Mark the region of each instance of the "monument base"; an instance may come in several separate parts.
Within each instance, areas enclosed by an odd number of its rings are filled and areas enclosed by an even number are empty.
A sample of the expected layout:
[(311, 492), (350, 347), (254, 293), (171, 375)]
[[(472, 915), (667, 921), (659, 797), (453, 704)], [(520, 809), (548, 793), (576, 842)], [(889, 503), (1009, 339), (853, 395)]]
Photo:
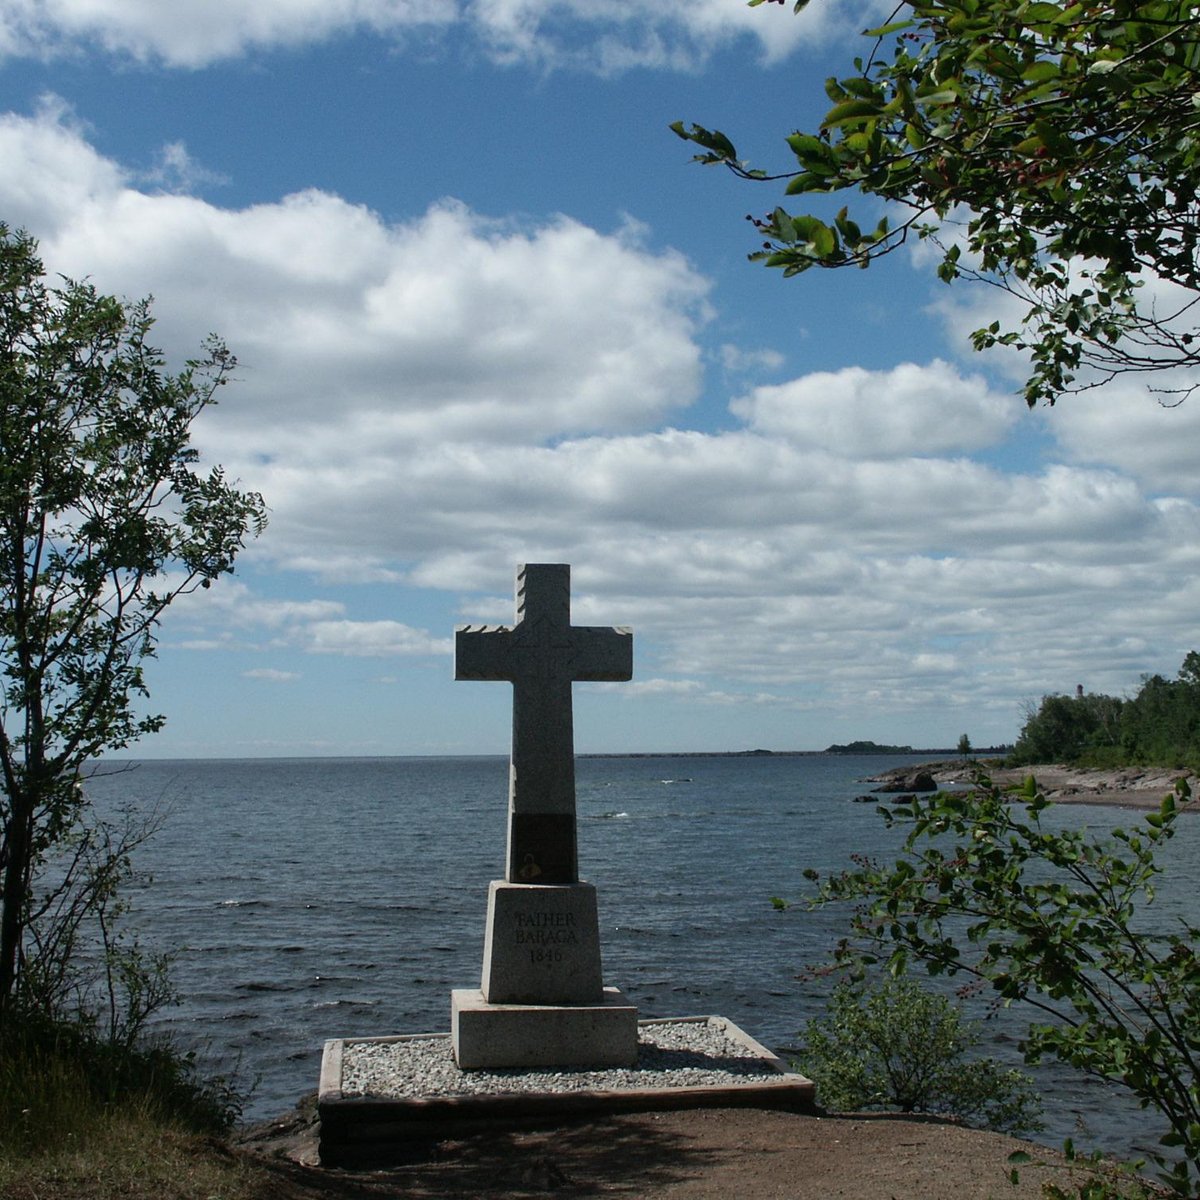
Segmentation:
[(553, 1067), (558, 1068), (616, 1067), (635, 1066), (638, 1056), (637, 1008), (616, 987), (605, 987), (601, 1004), (569, 1005), (487, 1004), (480, 989), (453, 989), (451, 1035), (455, 1060), (461, 1069)]

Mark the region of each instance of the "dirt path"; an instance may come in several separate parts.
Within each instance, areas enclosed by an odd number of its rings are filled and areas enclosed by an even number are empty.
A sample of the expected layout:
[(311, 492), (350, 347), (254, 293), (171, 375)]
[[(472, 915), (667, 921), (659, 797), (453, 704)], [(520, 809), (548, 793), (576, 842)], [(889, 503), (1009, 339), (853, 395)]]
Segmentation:
[(285, 1200), (381, 1200), (398, 1196), (419, 1200), (528, 1200), (532, 1197), (617, 1197), (671, 1200), (933, 1200), (1033, 1200), (1041, 1196), (1041, 1181), (1052, 1176), (1065, 1187), (1064, 1167), (1023, 1165), (1017, 1187), (1009, 1181), (1009, 1154), (1024, 1149), (1043, 1162), (1061, 1164), (1054, 1152), (1001, 1136), (944, 1123), (883, 1116), (820, 1117), (751, 1109), (717, 1109), (682, 1112), (625, 1114), (559, 1123), (554, 1128), (485, 1129), (425, 1146), (421, 1160), (383, 1170), (334, 1170), (317, 1167), (315, 1125), (306, 1114), (257, 1128), (242, 1145), (268, 1173), (261, 1194)]

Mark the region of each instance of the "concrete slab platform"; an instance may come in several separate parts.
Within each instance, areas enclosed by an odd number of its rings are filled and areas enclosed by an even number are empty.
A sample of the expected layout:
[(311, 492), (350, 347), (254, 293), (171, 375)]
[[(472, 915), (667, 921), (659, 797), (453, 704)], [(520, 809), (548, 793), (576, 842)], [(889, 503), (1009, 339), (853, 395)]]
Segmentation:
[[(725, 1017), (700, 1016), (639, 1021), (639, 1064), (633, 1068), (598, 1071), (460, 1071), (454, 1062), (449, 1034), (423, 1034), (361, 1039), (335, 1039), (325, 1042), (318, 1095), (321, 1163), (328, 1165), (384, 1165), (413, 1159), (424, 1145), (481, 1124), (554, 1124), (560, 1120), (596, 1113), (718, 1107), (756, 1107), (808, 1112), (814, 1108), (814, 1085)], [(699, 1022), (722, 1043), (716, 1052), (671, 1049), (674, 1044), (691, 1045)]]

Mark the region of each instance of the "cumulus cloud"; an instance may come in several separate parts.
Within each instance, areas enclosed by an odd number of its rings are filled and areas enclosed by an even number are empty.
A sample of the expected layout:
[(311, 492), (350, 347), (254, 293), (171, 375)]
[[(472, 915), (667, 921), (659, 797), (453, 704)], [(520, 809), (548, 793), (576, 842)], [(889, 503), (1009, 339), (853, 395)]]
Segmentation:
[(0, 16), (0, 48), (12, 55), (54, 55), (93, 46), (116, 55), (191, 69), (260, 49), (295, 47), (328, 39), (335, 34), (364, 29), (380, 32), (407, 32), (448, 25), (462, 18), (457, 0), (265, 0), (249, 5), (237, 0), (179, 0), (167, 6), (152, 0), (15, 0)]
[(693, 69), (732, 38), (744, 36), (757, 41), (762, 58), (769, 63), (779, 61), (803, 43), (825, 40), (851, 28), (861, 28), (861, 21), (874, 5), (843, 0), (805, 10), (800, 16), (770, 8), (755, 10), (723, 0), (701, 0), (686, 6), (648, 5), (636, 0), (474, 0), (464, 7), (464, 20), (498, 60), (534, 62), (553, 67), (570, 66), (612, 73), (639, 67)]
[[(453, 639), (392, 620), (360, 620), (346, 615), (346, 604), (331, 601), (283, 599), (265, 596), (243, 580), (224, 578), (210, 589), (181, 596), (170, 611), (171, 646), (192, 651), (293, 652), (351, 657), (414, 658), (442, 658), (453, 653)], [(300, 679), (298, 671), (256, 666), (240, 673), (242, 678), (281, 683)], [(199, 639), (182, 636), (188, 629), (222, 629), (220, 636)]]
[(1018, 414), (1010, 396), (994, 393), (980, 375), (965, 376), (949, 364), (936, 359), (928, 365), (905, 363), (885, 372), (853, 367), (835, 372), (814, 373), (779, 385), (759, 387), (730, 406), (754, 431), (849, 457), (891, 458), (980, 449), (1000, 441)]
[[(689, 403), (697, 395), (702, 362), (694, 331), (706, 318), (706, 283), (676, 251), (648, 247), (632, 226), (606, 234), (563, 216), (530, 223), (485, 217), (450, 199), (411, 221), (389, 225), (365, 208), (324, 192), (308, 191), (243, 210), (222, 209), (195, 197), (139, 191), (121, 168), (98, 155), (61, 105), (45, 104), (35, 116), (0, 118), (0, 157), (12, 167), (0, 181), (0, 209), (11, 223), (37, 231), (48, 266), (72, 276), (89, 275), (106, 291), (156, 297), (158, 340), (179, 356), (195, 351), (197, 330), (227, 329), (240, 360), (239, 404), (220, 407), (211, 423), (214, 441), (230, 439), (249, 457), (294, 463), (316, 453), (328, 470), (342, 472), (348, 455), (369, 473), (391, 473), (415, 442), (487, 439), (491, 444), (644, 426)], [(373, 445), (372, 462), (362, 464), (361, 447)]]
[(142, 173), (140, 181), (165, 191), (179, 193), (189, 193), (204, 187), (224, 185), (230, 182), (227, 176), (210, 170), (194, 159), (182, 141), (173, 141), (160, 148), (155, 166)]
[(704, 686), (698, 681), (692, 680), (656, 678), (621, 684), (597, 684), (597, 689), (618, 690), (629, 696), (691, 696), (704, 691)]
[(252, 629), (273, 632), (312, 622), (340, 618), (346, 607), (339, 601), (315, 599), (298, 600), (267, 597), (256, 593), (245, 583), (238, 579), (222, 577), (210, 588), (183, 595), (174, 602), (171, 612), (177, 621), (218, 622), (229, 632)]
[(1193, 491), (1195, 484), (1195, 462), (1191, 451), (1200, 435), (1200, 391), (1176, 406), (1171, 406), (1136, 382), (1126, 378), (1100, 390), (1062, 398), (1046, 419), (1067, 455), (1077, 462), (1111, 464), (1137, 478), (1143, 488), (1160, 495)]
[(574, 67), (609, 73), (640, 67), (693, 69), (733, 36), (755, 40), (765, 61), (779, 61), (804, 41), (811, 43), (857, 28), (881, 7), (870, 0), (841, 0), (813, 6), (798, 17), (771, 7), (752, 11), (728, 0), (701, 0), (684, 6), (650, 5), (638, 0), (258, 0), (250, 6), (239, 0), (174, 0), (169, 6), (154, 0), (11, 0), (0, 14), (0, 55), (45, 57), (96, 50), (141, 62), (193, 69), (257, 51), (302, 47), (360, 31), (398, 41), (448, 36), (470, 44), (496, 61), (532, 63), (549, 68)]

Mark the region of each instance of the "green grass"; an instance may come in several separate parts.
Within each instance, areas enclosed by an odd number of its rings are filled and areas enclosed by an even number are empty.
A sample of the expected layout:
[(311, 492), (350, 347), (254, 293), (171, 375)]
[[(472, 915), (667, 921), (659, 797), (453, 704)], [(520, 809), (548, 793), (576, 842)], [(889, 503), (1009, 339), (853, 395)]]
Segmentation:
[(226, 1086), (198, 1081), (191, 1060), (163, 1044), (133, 1049), (107, 1044), (82, 1027), (53, 1023), (29, 1014), (8, 1012), (0, 1036), (0, 1199), (5, 1200), (105, 1200), (115, 1196), (133, 1200), (242, 1200), (258, 1192), (257, 1170), (229, 1152), (222, 1140), (238, 1111)]

